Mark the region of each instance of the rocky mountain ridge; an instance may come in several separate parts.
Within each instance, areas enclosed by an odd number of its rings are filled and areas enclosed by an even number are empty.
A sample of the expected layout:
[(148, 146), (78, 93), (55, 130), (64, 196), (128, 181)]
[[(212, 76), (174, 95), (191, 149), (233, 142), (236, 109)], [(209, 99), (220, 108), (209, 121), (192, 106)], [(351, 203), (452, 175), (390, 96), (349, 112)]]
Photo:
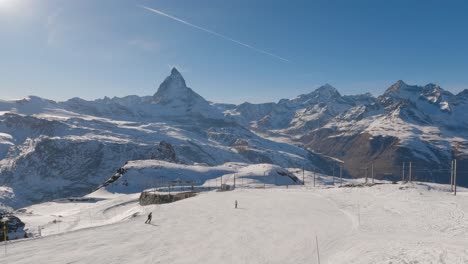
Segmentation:
[[(105, 181), (126, 162), (132, 160), (158, 159), (183, 164), (203, 164), (213, 167), (230, 161), (249, 164), (268, 163), (283, 167), (309, 168), (331, 174), (343, 165), (347, 176), (364, 177), (364, 170), (373, 164), (378, 178), (400, 178), (402, 162), (413, 161), (415, 175), (421, 180), (448, 182), (450, 159), (458, 158), (462, 171), (467, 160), (468, 90), (455, 95), (436, 85), (414, 86), (399, 81), (387, 89), (383, 95), (374, 98), (371, 94), (353, 95), (342, 95), (328, 83), (309, 93), (274, 103), (255, 104), (245, 103), (239, 105), (210, 103), (188, 87), (179, 71), (174, 68), (153, 96), (129, 96), (121, 98), (107, 98), (91, 101), (75, 98), (62, 103), (31, 96), (22, 100), (0, 101), (0, 187), (0, 198), (6, 204), (15, 207), (51, 199), (85, 194)], [(461, 183), (467, 185), (468, 181), (461, 176)]]

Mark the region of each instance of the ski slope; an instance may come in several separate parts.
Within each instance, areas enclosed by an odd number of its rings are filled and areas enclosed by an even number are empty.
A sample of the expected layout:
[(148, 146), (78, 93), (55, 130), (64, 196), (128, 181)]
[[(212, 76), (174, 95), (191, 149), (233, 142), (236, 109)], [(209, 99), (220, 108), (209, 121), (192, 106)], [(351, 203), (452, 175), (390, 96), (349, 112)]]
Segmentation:
[[(315, 239), (317, 236), (321, 263), (468, 263), (468, 255), (468, 193), (467, 189), (459, 189), (458, 196), (453, 196), (448, 190), (449, 186), (433, 184), (380, 184), (368, 187), (335, 187), (323, 184), (330, 181), (322, 177), (316, 188), (299, 186), (237, 189), (229, 192), (204, 192), (195, 197), (169, 204), (142, 207), (137, 204), (137, 194), (114, 194), (101, 190), (88, 196), (88, 202), (57, 202), (34, 205), (23, 209), (21, 217), (29, 227), (43, 224), (42, 237), (8, 242), (6, 255), (0, 254), (0, 263), (266, 263), (318, 263)], [(149, 211), (153, 212), (153, 223), (149, 225), (144, 222)], [(60, 219), (60, 229), (53, 223), (53, 219)], [(239, 202), (239, 209), (234, 209), (234, 200)]]

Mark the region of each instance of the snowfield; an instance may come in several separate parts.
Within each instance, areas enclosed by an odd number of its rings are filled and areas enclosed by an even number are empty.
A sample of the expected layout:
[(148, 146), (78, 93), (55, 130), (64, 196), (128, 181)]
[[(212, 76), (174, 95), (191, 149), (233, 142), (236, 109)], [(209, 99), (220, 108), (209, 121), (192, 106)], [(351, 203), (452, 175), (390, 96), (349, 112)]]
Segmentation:
[[(416, 183), (412, 184), (393, 184), (385, 182), (370, 187), (341, 187), (324, 184), (331, 182), (329, 178), (321, 176), (316, 188), (305, 186), (276, 187), (269, 185), (265, 188), (242, 188), (227, 192), (209, 191), (175, 203), (142, 207), (137, 203), (138, 194), (114, 194), (102, 189), (77, 201), (58, 201), (35, 205), (20, 210), (19, 216), (35, 234), (39, 225), (43, 226), (41, 237), (8, 242), (6, 255), (1, 253), (1, 263), (318, 263), (315, 240), (317, 236), (321, 263), (468, 263), (468, 220), (465, 216), (468, 212), (468, 190), (460, 188), (457, 196), (453, 196), (446, 185)], [(148, 212), (153, 212), (153, 224), (144, 224)], [(239, 202), (239, 209), (234, 209), (234, 200)]]

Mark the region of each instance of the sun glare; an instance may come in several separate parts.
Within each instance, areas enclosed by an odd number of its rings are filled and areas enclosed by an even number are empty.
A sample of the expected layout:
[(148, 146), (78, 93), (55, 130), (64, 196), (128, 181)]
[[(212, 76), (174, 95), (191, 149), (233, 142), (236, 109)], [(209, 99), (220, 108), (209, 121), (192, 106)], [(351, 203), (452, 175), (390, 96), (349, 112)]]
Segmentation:
[(5, 16), (11, 16), (16, 17), (21, 8), (25, 6), (23, 5), (27, 2), (29, 7), (32, 2), (23, 0), (0, 0), (0, 15)]
[(12, 7), (14, 4), (15, 0), (0, 0), (0, 8), (2, 9), (6, 9)]

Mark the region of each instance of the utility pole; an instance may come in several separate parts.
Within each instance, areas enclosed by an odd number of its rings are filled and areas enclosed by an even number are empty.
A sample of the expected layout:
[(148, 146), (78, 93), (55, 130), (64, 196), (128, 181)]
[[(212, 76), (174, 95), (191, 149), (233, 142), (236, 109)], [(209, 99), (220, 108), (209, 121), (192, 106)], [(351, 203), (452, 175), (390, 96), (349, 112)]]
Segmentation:
[(234, 174), (234, 185), (233, 183), (234, 187), (235, 189), (236, 183), (236, 174)]
[(7, 235), (8, 231), (7, 228), (7, 224), (9, 219), (6, 217), (2, 218), (4, 219), (0, 219), (0, 220), (3, 224), (3, 238), (5, 245), (5, 257), (7, 254)]
[(456, 197), (457, 191), (457, 161), (455, 158), (454, 163), (454, 194)]
[(451, 173), (450, 177), (451, 191), (451, 192), (455, 191), (452, 189), (454, 189), (453, 187), (454, 173), (454, 160), (452, 160), (451, 163)]
[(368, 167), (365, 167), (365, 184), (369, 183), (368, 182)]
[(405, 181), (405, 162), (403, 162), (402, 167), (402, 183), (406, 182)]
[(373, 185), (374, 183), (374, 165), (372, 162), (371, 168), (372, 182)]
[(342, 181), (343, 183), (342, 174), (342, 167), (340, 164), (340, 187), (342, 187)]
[(4, 233), (3, 231), (4, 235), (3, 233), (4, 236), (3, 239), (5, 242), (6, 244), (7, 238), (7, 219), (6, 216), (3, 220), (2, 218)]
[(412, 183), (412, 163), (410, 160), (409, 165), (409, 182)]
[(313, 178), (313, 187), (317, 186), (316, 185), (316, 172), (314, 167)]
[(333, 173), (332, 177), (333, 187), (335, 184), (335, 165), (333, 165)]
[(305, 187), (305, 177), (304, 179), (305, 169), (303, 164), (302, 171), (303, 184)]

